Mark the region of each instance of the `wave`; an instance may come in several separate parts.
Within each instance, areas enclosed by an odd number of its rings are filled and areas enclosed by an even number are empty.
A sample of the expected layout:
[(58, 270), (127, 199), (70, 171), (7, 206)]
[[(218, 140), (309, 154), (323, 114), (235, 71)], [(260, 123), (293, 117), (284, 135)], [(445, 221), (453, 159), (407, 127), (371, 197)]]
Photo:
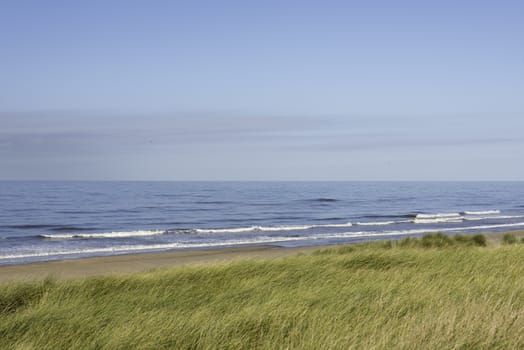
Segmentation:
[(524, 217), (523, 215), (496, 215), (502, 212), (499, 210), (483, 210), (481, 211), (466, 211), (458, 213), (448, 213), (426, 214), (417, 214), (413, 220), (414, 223), (419, 224), (442, 223), (450, 223), (466, 221), (471, 221), (488, 220), (513, 219), (520, 218)]
[(413, 221), (414, 223), (418, 224), (441, 223), (450, 223), (474, 220), (485, 220), (490, 219), (494, 220), (499, 219), (509, 219), (520, 218), (524, 217), (524, 216), (520, 215), (494, 215), (497, 214), (501, 214), (500, 210), (485, 210), (483, 211), (466, 211), (459, 213), (449, 213), (427, 214), (417, 214)]
[(258, 232), (298, 231), (307, 230), (315, 228), (332, 228), (351, 227), (352, 223), (349, 222), (345, 223), (341, 223), (309, 225), (293, 225), (271, 226), (254, 226), (230, 228), (184, 228), (164, 230), (153, 230), (121, 231), (96, 233), (66, 233), (62, 234), (58, 233), (54, 234), (41, 234), (36, 237), (48, 239), (61, 239), (84, 238), (119, 238), (132, 237), (149, 236), (165, 234), (185, 234), (198, 233), (202, 234), (209, 233), (214, 233), (218, 234), (223, 233), (233, 233)]
[(460, 213), (438, 213), (434, 214), (417, 214), (413, 220), (413, 223), (418, 224), (444, 223), (455, 223), (462, 222), (463, 218)]
[(509, 219), (524, 218), (524, 215), (510, 215), (490, 216), (478, 216), (474, 215), (476, 216), (465, 216), (464, 219), (469, 221), (472, 220), (485, 220), (490, 219), (492, 220)]
[(515, 227), (524, 226), (524, 222), (520, 222), (518, 223), (498, 224), (490, 225), (472, 226), (468, 227), (452, 228), (447, 228), (435, 230), (436, 231), (447, 231), (445, 232), (452, 231), (450, 232), (457, 231), (480, 230), (486, 229), (488, 229), (486, 230), (497, 228), (502, 228)]
[(352, 225), (348, 224), (330, 224), (328, 225), (311, 225), (277, 226), (255, 226), (231, 228), (185, 228), (165, 230), (147, 230), (94, 233), (78, 233), (56, 234), (41, 234), (37, 237), (48, 239), (61, 239), (84, 238), (118, 238), (133, 237), (150, 236), (166, 234), (180, 234), (203, 233), (237, 233), (259, 231), (264, 231), (268, 232), (275, 231), (307, 230), (317, 226), (328, 227), (348, 227)]
[(415, 219), (414, 218), (413, 223), (418, 224), (423, 224), (442, 223), (458, 223), (463, 222), (463, 218), (461, 217), (454, 217), (452, 218), (444, 218), (424, 219)]
[(177, 242), (161, 244), (141, 245), (126, 245), (109, 247), (105, 247), (82, 249), (76, 249), (64, 251), (49, 251), (0, 255), (0, 260), (5, 259), (17, 259), (41, 257), (49, 257), (69, 255), (76, 255), (112, 253), (129, 253), (139, 251), (153, 251), (166, 250), (180, 248), (207, 248), (229, 246), (283, 242), (288, 241), (303, 240), (303, 237), (255, 237), (251, 239), (203, 243), (189, 243)]
[(339, 238), (350, 237), (356, 235), (364, 237), (389, 236), (393, 235), (395, 236), (424, 234), (432, 232), (463, 232), (470, 231), (489, 230), (493, 229), (502, 228), (519, 227), (524, 226), (524, 222), (520, 222), (516, 223), (484, 225), (465, 227), (443, 228), (438, 228), (412, 229), (392, 231), (372, 232), (367, 231), (353, 232), (344, 232), (332, 234), (324, 235), (319, 235), (315, 237), (322, 238), (330, 238), (341, 237)]
[(137, 231), (117, 232), (91, 233), (78, 233), (56, 234), (42, 234), (37, 236), (41, 238), (52, 239), (59, 239), (82, 238), (114, 238), (133, 237), (146, 236), (157, 235), (166, 233), (166, 230), (141, 230)]
[(427, 219), (442, 218), (446, 218), (459, 217), (462, 215), (459, 213), (441, 213), (431, 214), (427, 214), (419, 213), (421, 214), (416, 214), (415, 220), (416, 219)]
[(361, 238), (375, 238), (391, 236), (417, 235), (435, 231), (448, 232), (464, 232), (474, 230), (489, 230), (499, 228), (519, 227), (524, 226), (524, 222), (513, 223), (452, 228), (434, 229), (417, 229), (393, 231), (373, 232), (366, 231), (346, 232), (301, 236), (261, 236), (238, 240), (232, 240), (217, 242), (197, 243), (177, 242), (161, 244), (141, 245), (128, 245), (82, 249), (77, 249), (61, 251), (45, 251), (14, 254), (8, 254), (0, 255), (0, 260), (36, 258), (41, 257), (56, 257), (76, 255), (117, 254), (121, 254), (144, 251), (158, 251), (174, 249), (209, 248), (215, 247), (234, 246), (256, 244), (273, 244), (281, 242), (322, 240), (330, 239)]
[(484, 210), (482, 211), (465, 211), (461, 214), (468, 215), (484, 215), (495, 214), (499, 214), (501, 213), (500, 210)]
[(314, 225), (315, 228), (328, 228), (345, 227), (350, 227), (354, 225), (350, 222), (348, 222), (346, 223), (334, 224), (330, 224)]
[(418, 214), (414, 214), (410, 213), (411, 214), (369, 214), (363, 215), (358, 218), (362, 219), (411, 219), (415, 218)]
[(388, 225), (406, 222), (411, 222), (409, 221), (378, 221), (376, 222), (357, 222), (356, 225), (361, 226), (377, 226)]
[(274, 244), (295, 241), (308, 241), (331, 239), (336, 239), (371, 236), (378, 237), (382, 236), (399, 235), (399, 232), (391, 232), (373, 233), (362, 231), (357, 232), (347, 232), (328, 234), (300, 236), (260, 236), (247, 239), (216, 242), (198, 243), (176, 242), (171, 243), (144, 245), (124, 245), (120, 246), (104, 247), (58, 251), (46, 251), (11, 254), (0, 255), (0, 260), (15, 259), (22, 259), (44, 257), (56, 257), (77, 255), (116, 254), (123, 254), (144, 251), (159, 251), (175, 249), (191, 249), (221, 247), (247, 245)]
[(326, 228), (347, 227), (351, 227), (352, 223), (348, 222), (346, 223), (342, 223), (306, 225), (294, 225), (272, 226), (255, 226), (232, 228), (206, 228), (192, 229), (198, 233), (239, 233), (243, 232), (264, 231), (290, 231), (307, 230), (315, 228)]
[[(422, 225), (426, 225), (444, 223), (460, 223), (465, 221), (498, 220), (523, 218), (524, 215), (495, 215), (501, 211), (489, 210), (473, 212), (476, 214), (461, 215), (460, 213), (436, 213), (432, 214), (428, 213), (397, 215), (396, 218), (401, 218), (404, 220), (385, 220), (332, 223), (302, 224), (276, 225), (256, 225), (236, 227), (186, 228), (161, 229), (129, 231), (97, 232), (71, 232), (42, 234), (37, 237), (48, 239), (99, 238), (119, 238), (149, 236), (167, 234), (234, 234), (238, 233), (263, 232), (305, 231), (317, 229), (327, 229), (344, 228), (354, 226), (383, 226), (412, 223)], [(64, 226), (54, 231), (73, 231), (88, 230), (85, 228), (77, 228)], [(393, 216), (385, 216), (384, 217), (390, 218)]]
[(190, 230), (198, 233), (236, 233), (247, 232), (258, 231), (262, 231), (262, 226), (249, 226), (249, 227), (227, 228), (213, 228), (205, 229), (207, 228), (200, 229), (196, 229)]
[(395, 232), (387, 232), (376, 234), (370, 234), (369, 232), (362, 231), (358, 232), (348, 232), (329, 234), (301, 236), (261, 236), (248, 239), (223, 241), (222, 242), (192, 243), (177, 242), (161, 244), (141, 245), (128, 245), (82, 249), (76, 249), (61, 251), (48, 251), (0, 255), (0, 260), (46, 257), (54, 257), (78, 255), (115, 254), (121, 254), (144, 251), (160, 251), (174, 249), (208, 248), (229, 246), (271, 244), (295, 241), (300, 241), (359, 237), (374, 236), (380, 236), (399, 235)]

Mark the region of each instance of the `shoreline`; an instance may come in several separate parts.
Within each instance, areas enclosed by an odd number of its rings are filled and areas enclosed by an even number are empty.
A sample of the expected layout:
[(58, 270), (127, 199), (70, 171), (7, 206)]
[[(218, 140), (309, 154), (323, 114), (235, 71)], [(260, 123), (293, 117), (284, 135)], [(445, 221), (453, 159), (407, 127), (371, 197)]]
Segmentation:
[(142, 272), (154, 269), (187, 265), (209, 264), (228, 261), (247, 259), (269, 259), (294, 255), (300, 253), (309, 253), (327, 246), (284, 247), (273, 245), (255, 245), (249, 246), (220, 248), (181, 250), (154, 252), (134, 253), (104, 256), (89, 257), (26, 263), (0, 266), (0, 283), (12, 280), (24, 280), (43, 279), (49, 276), (60, 278), (79, 278), (83, 277)]
[[(206, 264), (247, 259), (271, 259), (299, 254), (309, 254), (317, 250), (333, 246), (335, 245), (326, 245), (295, 247), (284, 247), (273, 245), (253, 245), (237, 247), (165, 251), (159, 252), (136, 253), (116, 255), (37, 262), (0, 266), (0, 283), (9, 281), (22, 280), (39, 280), (50, 276), (58, 278), (79, 278), (91, 276), (97, 276), (143, 272), (154, 269), (188, 265)], [(486, 236), (489, 245), (496, 245), (505, 234), (512, 234), (519, 238), (524, 237), (524, 229), (498, 232), (481, 232)]]

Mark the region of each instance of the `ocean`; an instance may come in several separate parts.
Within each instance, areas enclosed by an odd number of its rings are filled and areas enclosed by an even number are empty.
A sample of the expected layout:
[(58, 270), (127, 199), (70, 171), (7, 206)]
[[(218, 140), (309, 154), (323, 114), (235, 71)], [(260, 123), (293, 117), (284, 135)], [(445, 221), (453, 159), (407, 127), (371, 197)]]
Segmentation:
[(199, 249), (253, 245), (303, 246), (333, 244), (387, 238), (392, 239), (438, 231), (451, 234), (509, 230), (524, 228), (524, 182), (24, 182), (2, 181), (0, 185), (0, 265), (83, 257), (184, 249)]

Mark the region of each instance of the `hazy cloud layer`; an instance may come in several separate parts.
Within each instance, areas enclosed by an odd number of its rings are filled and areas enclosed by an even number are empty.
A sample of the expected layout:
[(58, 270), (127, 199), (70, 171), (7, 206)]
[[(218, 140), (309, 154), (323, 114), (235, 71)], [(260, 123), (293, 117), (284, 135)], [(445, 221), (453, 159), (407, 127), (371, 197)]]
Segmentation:
[[(454, 123), (452, 118), (427, 118), (427, 123), (420, 123), (418, 117), (350, 116), (262, 116), (245, 114), (211, 113), (183, 113), (140, 115), (95, 112), (91, 113), (61, 112), (0, 113), (3, 127), (0, 131), (0, 160), (3, 165), (0, 177), (5, 179), (36, 178), (151, 179), (288, 179), (310, 177), (314, 179), (355, 179), (382, 178), (381, 168), (401, 179), (424, 173), (416, 167), (434, 168), (439, 163), (439, 178), (450, 164), (466, 173), (472, 173), (489, 163), (503, 161), (515, 169), (516, 150), (524, 148), (524, 141), (517, 127), (519, 122), (492, 127), (482, 118), (470, 116)], [(401, 164), (409, 159), (418, 166), (393, 171), (394, 164)], [(522, 173), (521, 167), (517, 166), (517, 176)]]

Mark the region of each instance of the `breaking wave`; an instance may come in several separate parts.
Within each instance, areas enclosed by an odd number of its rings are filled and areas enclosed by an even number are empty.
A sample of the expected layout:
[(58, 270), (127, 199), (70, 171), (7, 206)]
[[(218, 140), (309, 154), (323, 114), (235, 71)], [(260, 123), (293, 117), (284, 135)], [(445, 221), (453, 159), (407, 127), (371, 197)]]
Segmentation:
[(464, 211), (463, 214), (468, 215), (483, 215), (496, 214), (500, 214), (500, 210), (486, 210), (482, 211)]
[[(125, 245), (109, 247), (102, 247), (83, 249), (75, 249), (60, 251), (54, 251), (56, 250), (33, 252), (8, 254), (0, 255), (0, 260), (36, 258), (41, 257), (56, 257), (77, 255), (116, 254), (151, 251), (160, 251), (173, 249), (206, 248), (255, 244), (269, 244), (282, 242), (299, 241), (353, 238), (360, 237), (365, 238), (394, 236), (415, 235), (427, 233), (436, 230), (424, 229), (409, 229), (407, 230), (372, 232), (367, 231), (347, 232), (299, 236), (260, 236), (237, 240), (230, 240), (198, 243), (175, 242), (171, 243), (144, 245)], [(519, 227), (524, 226), (524, 222), (503, 224), (483, 225), (466, 227), (446, 228), (438, 229), (438, 231), (445, 232), (459, 232), (485, 230), (501, 228)]]
[[(485, 210), (483, 211), (468, 211), (453, 213), (424, 213), (389, 216), (388, 218), (403, 218), (399, 220), (362, 221), (335, 223), (309, 224), (273, 225), (255, 225), (239, 227), (193, 228), (154, 229), (150, 230), (123, 231), (103, 232), (72, 232), (41, 234), (37, 236), (46, 239), (86, 239), (140, 237), (171, 234), (229, 234), (258, 232), (262, 233), (267, 232), (305, 231), (311, 230), (345, 228), (356, 226), (370, 227), (377, 226), (386, 226), (400, 224), (410, 224), (410, 223), (422, 225), (446, 223), (459, 223), (467, 221), (495, 220), (523, 218), (524, 215), (500, 215), (500, 210)], [(461, 229), (468, 229), (468, 227), (461, 227)], [(78, 231), (73, 228), (70, 231)], [(386, 218), (387, 216), (379, 216)]]
[(38, 237), (49, 239), (59, 239), (82, 238), (113, 238), (132, 237), (147, 236), (163, 234), (167, 232), (164, 230), (137, 230), (139, 231), (116, 232), (94, 233), (78, 233), (56, 234), (42, 234)]
[(376, 222), (357, 222), (356, 225), (361, 226), (378, 226), (389, 225), (399, 223), (410, 222), (408, 221), (378, 221)]
[(314, 225), (294, 225), (272, 226), (254, 226), (234, 228), (204, 228), (194, 229), (195, 232), (200, 233), (233, 233), (246, 232), (261, 231), (265, 232), (280, 231), (294, 231), (307, 230), (315, 228), (326, 228), (347, 227), (351, 227), (352, 223), (348, 222), (346, 223), (320, 224)]

